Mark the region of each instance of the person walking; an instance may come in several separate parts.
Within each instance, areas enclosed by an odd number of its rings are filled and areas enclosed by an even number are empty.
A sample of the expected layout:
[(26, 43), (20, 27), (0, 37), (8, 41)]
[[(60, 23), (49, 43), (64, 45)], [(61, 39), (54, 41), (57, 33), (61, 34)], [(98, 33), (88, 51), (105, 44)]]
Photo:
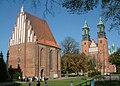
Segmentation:
[(37, 81), (37, 82), (36, 86), (40, 86), (40, 81)]
[(70, 86), (73, 86), (73, 81), (70, 81)]
[(29, 86), (31, 86), (31, 83), (29, 81)]
[(45, 85), (43, 86), (48, 86), (47, 82), (45, 80)]

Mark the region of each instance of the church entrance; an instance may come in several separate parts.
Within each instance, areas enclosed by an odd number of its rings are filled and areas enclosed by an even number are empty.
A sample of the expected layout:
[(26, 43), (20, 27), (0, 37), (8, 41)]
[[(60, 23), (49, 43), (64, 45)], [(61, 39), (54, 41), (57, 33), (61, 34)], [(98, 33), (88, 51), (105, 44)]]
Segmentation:
[(41, 70), (41, 76), (40, 74), (41, 77), (42, 82), (44, 80), (43, 71), (44, 69)]

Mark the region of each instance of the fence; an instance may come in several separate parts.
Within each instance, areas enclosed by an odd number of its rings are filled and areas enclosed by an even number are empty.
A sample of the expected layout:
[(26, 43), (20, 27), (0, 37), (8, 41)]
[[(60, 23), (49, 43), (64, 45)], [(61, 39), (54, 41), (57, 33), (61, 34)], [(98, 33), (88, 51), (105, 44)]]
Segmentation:
[(81, 83), (75, 86), (111, 86), (113, 83), (113, 86), (117, 86), (120, 85), (120, 75), (107, 75), (105, 76), (98, 76), (92, 79), (85, 82)]

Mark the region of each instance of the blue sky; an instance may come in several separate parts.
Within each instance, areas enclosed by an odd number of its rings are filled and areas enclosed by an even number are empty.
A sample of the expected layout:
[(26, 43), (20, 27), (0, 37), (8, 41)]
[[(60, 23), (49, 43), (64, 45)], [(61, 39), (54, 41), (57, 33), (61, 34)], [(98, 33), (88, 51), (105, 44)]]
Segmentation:
[[(60, 45), (60, 42), (64, 40), (65, 37), (69, 37), (67, 36), (74, 38), (81, 46), (82, 34), (82, 28), (84, 24), (85, 19), (86, 20), (90, 28), (90, 33), (91, 39), (95, 39), (97, 43), (97, 24), (99, 20), (101, 12), (102, 11), (98, 8), (93, 11), (88, 12), (90, 13), (79, 15), (74, 14), (69, 14), (66, 9), (61, 8), (59, 9), (55, 9), (55, 16), (48, 15), (46, 16), (48, 17), (44, 18), (48, 23), (51, 30), (58, 44)], [(18, 15), (22, 5), (21, 3), (17, 4), (19, 3), (14, 4), (16, 3), (6, 2), (2, 2), (4, 3), (0, 4), (0, 40), (0, 51), (3, 51), (4, 55), (4, 59), (6, 60), (6, 55), (8, 48), (8, 43), (14, 26), (16, 21), (16, 19)], [(117, 31), (113, 30), (110, 32), (108, 31), (110, 22), (105, 22), (107, 23), (104, 23), (106, 28), (105, 28), (107, 39), (108, 37), (108, 44), (111, 45), (112, 45), (113, 42), (117, 47), (120, 47), (119, 42), (120, 44), (120, 40), (118, 40), (120, 37), (120, 35), (118, 35)], [(39, 10), (35, 10), (30, 7), (30, 5), (26, 4), (24, 4), (25, 11), (30, 13), (43, 19), (41, 9)]]

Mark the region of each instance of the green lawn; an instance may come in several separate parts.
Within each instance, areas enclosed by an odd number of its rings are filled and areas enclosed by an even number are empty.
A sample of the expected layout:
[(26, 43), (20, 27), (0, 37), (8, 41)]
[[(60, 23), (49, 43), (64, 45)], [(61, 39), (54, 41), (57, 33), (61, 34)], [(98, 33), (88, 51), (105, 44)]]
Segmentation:
[[(48, 80), (47, 83), (48, 81), (48, 86), (69, 86), (70, 85), (70, 81), (73, 81), (74, 86), (75, 86), (87, 80), (83, 79), (77, 78), (70, 78), (68, 79), (58, 79)], [(14, 85), (10, 85), (13, 86), (28, 86), (28, 83), (15, 83)], [(36, 82), (32, 83), (31, 82), (31, 86), (36, 86)], [(41, 82), (41, 86), (44, 86), (44, 82)]]

